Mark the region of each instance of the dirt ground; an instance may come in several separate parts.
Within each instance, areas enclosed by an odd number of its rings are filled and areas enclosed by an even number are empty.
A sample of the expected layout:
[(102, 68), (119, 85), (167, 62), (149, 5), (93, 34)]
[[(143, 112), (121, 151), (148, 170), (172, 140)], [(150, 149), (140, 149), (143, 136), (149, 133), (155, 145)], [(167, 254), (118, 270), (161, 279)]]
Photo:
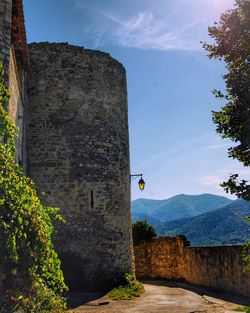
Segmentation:
[(229, 294), (216, 293), (200, 288), (183, 283), (170, 282), (164, 281), (144, 281), (145, 294), (139, 298), (128, 301), (113, 301), (103, 294), (83, 294), (79, 293), (70, 295), (69, 304), (74, 313), (221, 313), (230, 312), (235, 308), (241, 305), (250, 305), (250, 300), (243, 297), (234, 296)]

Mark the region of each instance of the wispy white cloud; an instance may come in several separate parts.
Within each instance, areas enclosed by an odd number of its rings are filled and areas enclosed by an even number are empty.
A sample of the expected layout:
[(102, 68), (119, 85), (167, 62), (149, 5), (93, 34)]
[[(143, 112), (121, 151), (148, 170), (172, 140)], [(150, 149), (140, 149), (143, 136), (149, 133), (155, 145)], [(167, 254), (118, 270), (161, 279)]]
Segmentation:
[(231, 145), (228, 143), (222, 143), (220, 144), (211, 144), (206, 147), (206, 149), (212, 150), (213, 149), (221, 149), (230, 148), (228, 147), (232, 146), (232, 143)]
[(200, 44), (198, 40), (193, 39), (189, 39), (185, 36), (186, 32), (191, 31), (192, 28), (197, 26), (200, 22), (193, 22), (183, 27), (170, 27), (166, 21), (157, 18), (153, 12), (145, 11), (143, 12), (139, 12), (135, 15), (126, 19), (121, 19), (116, 16), (110, 14), (104, 13), (104, 15), (108, 20), (114, 24), (110, 34), (109, 32), (109, 39), (113, 43), (126, 47), (130, 47), (144, 49), (171, 50), (196, 50), (200, 49)]
[(223, 181), (228, 180), (229, 176), (231, 173), (235, 173), (239, 174), (239, 180), (241, 180), (243, 178), (247, 180), (250, 180), (250, 173), (249, 169), (243, 168), (236, 168), (232, 169), (224, 169), (218, 170), (213, 173), (213, 175), (207, 175), (200, 177), (197, 179), (195, 180), (204, 185), (211, 187), (215, 189), (221, 189), (221, 187), (220, 185)]
[(117, 4), (116, 2), (108, 2), (106, 6), (101, 3), (94, 1), (73, 0), (72, 5), (78, 14), (82, 15), (82, 31), (85, 39), (87, 38), (95, 47), (107, 45), (115, 45), (132, 48), (160, 50), (201, 50), (200, 40), (205, 37), (200, 35), (200, 31), (203, 27), (206, 33), (208, 26), (204, 27), (204, 21), (203, 17), (196, 8), (196, 0), (191, 0), (188, 13), (185, 0), (177, 0), (173, 6), (173, 2), (168, 3), (164, 0), (158, 0), (156, 5), (152, 5), (151, 1), (140, 2), (136, 1), (132, 7)]
[(216, 189), (221, 189), (220, 184), (222, 183), (223, 179), (219, 177), (214, 175), (209, 175), (211, 176), (206, 176), (200, 177), (197, 181), (206, 186), (212, 187)]
[(172, 1), (160, 0), (131, 0), (121, 1), (111, 0), (107, 1), (91, 0), (71, 0), (72, 6), (82, 17), (81, 21), (84, 37), (96, 47), (109, 44), (132, 48), (162, 50), (201, 50), (201, 46), (200, 41), (207, 38), (207, 27), (213, 23), (226, 8), (230, 8), (234, 0), (176, 0)]

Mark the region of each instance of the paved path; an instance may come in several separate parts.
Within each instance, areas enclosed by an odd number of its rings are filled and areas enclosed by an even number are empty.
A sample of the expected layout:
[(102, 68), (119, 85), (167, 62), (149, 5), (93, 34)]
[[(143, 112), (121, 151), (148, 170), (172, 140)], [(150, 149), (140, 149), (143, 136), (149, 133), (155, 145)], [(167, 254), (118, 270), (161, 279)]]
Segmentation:
[(74, 313), (225, 313), (240, 305), (249, 305), (246, 299), (241, 299), (238, 297), (234, 297), (227, 295), (216, 294), (182, 283), (178, 283), (159, 281), (149, 281), (144, 282), (145, 294), (138, 299), (127, 301), (113, 301), (108, 298), (100, 294), (76, 294), (71, 297), (71, 302)]

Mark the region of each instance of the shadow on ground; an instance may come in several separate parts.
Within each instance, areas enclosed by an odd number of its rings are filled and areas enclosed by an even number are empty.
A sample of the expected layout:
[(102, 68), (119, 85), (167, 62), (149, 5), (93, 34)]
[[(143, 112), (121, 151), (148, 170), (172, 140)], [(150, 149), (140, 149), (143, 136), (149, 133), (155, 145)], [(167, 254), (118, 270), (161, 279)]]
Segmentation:
[(235, 295), (236, 294), (222, 292), (218, 290), (212, 290), (202, 287), (195, 286), (181, 281), (171, 281), (156, 279), (158, 280), (141, 280), (142, 283), (145, 283), (149, 285), (160, 286), (165, 286), (171, 288), (182, 288), (196, 293), (201, 296), (206, 296), (215, 298), (220, 299), (224, 301), (233, 302), (243, 306), (250, 306), (250, 300), (249, 298), (245, 296)]
[(92, 306), (98, 306), (108, 304), (108, 303), (103, 302), (99, 302), (96, 304), (87, 304), (91, 302), (99, 299), (105, 295), (105, 293), (97, 292), (99, 293), (89, 293), (73, 292), (69, 292), (67, 296), (68, 297), (67, 304), (67, 305), (69, 309), (73, 309), (83, 305)]

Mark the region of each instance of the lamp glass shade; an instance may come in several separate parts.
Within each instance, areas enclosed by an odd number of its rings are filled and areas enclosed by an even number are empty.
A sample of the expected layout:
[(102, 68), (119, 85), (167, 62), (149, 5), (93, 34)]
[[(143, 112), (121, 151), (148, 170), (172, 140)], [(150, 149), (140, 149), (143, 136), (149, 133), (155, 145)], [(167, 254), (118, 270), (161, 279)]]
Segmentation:
[(141, 177), (138, 183), (139, 187), (139, 188), (142, 192), (143, 191), (145, 187), (145, 182)]

